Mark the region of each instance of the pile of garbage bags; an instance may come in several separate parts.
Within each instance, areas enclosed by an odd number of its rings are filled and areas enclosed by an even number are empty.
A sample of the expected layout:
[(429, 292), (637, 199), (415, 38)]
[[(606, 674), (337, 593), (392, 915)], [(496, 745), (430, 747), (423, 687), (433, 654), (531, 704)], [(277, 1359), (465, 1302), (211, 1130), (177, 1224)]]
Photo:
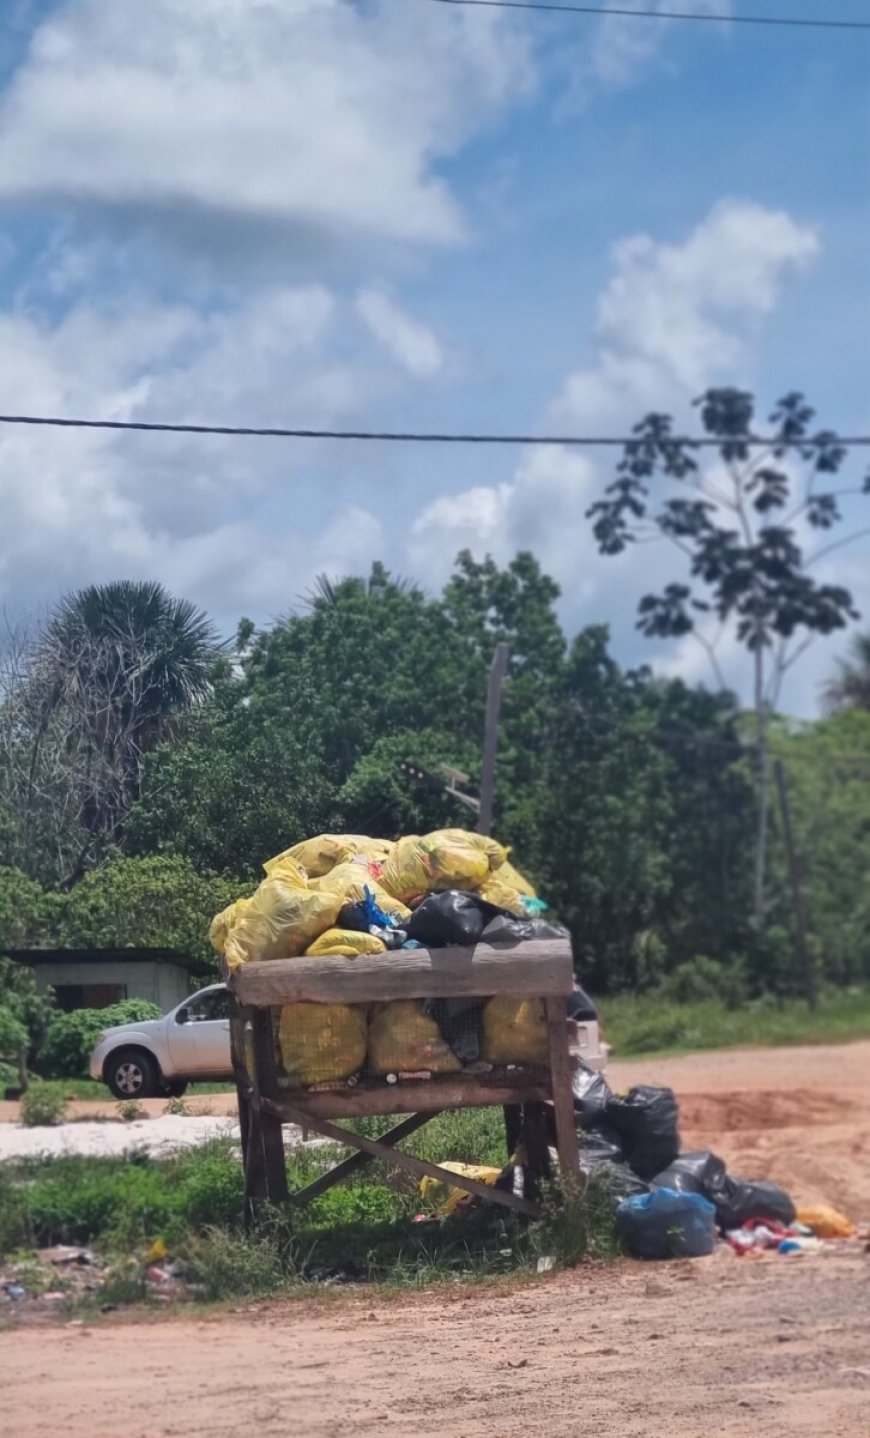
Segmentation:
[[(540, 917), (546, 908), (525, 876), (510, 863), (507, 850), (494, 839), (459, 829), (444, 829), (422, 836), (405, 836), (396, 842), (359, 835), (320, 835), (286, 850), (264, 864), (265, 877), (252, 897), (239, 899), (213, 918), (209, 939), (231, 972), (247, 962), (324, 957), (349, 960), (399, 949), (489, 944), (509, 947), (535, 938), (567, 938), (567, 932)], [(543, 1001), (500, 997), (489, 1000), (406, 1001), (365, 1006), (295, 1002), (281, 1011), (276, 1034), (279, 1064), (294, 1087), (343, 1085), (362, 1072), (373, 1077), (431, 1076), (454, 1073), (468, 1066), (540, 1065), (549, 1057)]]
[(795, 1227), (801, 1219), (790, 1196), (777, 1184), (729, 1175), (723, 1160), (710, 1151), (681, 1153), (678, 1104), (672, 1089), (642, 1085), (633, 1088), (625, 1095), (614, 1095), (602, 1074), (581, 1065), (574, 1074), (573, 1089), (583, 1174), (604, 1179), (614, 1196), (619, 1232), (626, 1249), (638, 1258), (692, 1257), (711, 1252), (719, 1233), (741, 1252), (742, 1235), (764, 1227), (780, 1241), (797, 1234)]

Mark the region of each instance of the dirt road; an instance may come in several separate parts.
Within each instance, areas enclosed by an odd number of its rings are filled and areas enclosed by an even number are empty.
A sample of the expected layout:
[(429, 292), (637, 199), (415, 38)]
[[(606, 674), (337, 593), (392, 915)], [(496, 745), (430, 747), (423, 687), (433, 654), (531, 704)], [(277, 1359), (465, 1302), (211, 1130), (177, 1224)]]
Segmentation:
[[(411, 1438), (690, 1438), (865, 1438), (870, 1427), (870, 1257), (859, 1242), (818, 1257), (740, 1260), (725, 1252), (701, 1263), (588, 1269), (514, 1289), (459, 1290), (389, 1301), (355, 1290), (326, 1301), (278, 1303), (194, 1319), (189, 1316), (0, 1333), (0, 1430), (21, 1438), (115, 1438), (252, 1438), (293, 1432), (305, 1438), (370, 1438), (388, 1432)], [(700, 1055), (680, 1060), (615, 1065), (610, 1077), (618, 1088), (643, 1080), (672, 1083), (680, 1096), (685, 1147), (712, 1143), (737, 1172), (777, 1178), (791, 1187), (799, 1201), (834, 1200), (865, 1224), (870, 1217), (870, 1042), (849, 1047)]]

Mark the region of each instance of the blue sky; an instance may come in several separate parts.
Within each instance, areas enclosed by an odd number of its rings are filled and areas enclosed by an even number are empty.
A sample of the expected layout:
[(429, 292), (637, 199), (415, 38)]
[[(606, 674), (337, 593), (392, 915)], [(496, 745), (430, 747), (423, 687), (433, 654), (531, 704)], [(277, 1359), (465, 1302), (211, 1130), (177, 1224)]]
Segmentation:
[[(458, 9), (415, 0), (111, 0), (6, 0), (0, 19), (0, 391), (3, 409), (119, 417), (321, 426), (624, 431), (651, 407), (689, 416), (689, 400), (709, 382), (752, 386), (765, 408), (787, 389), (805, 390), (826, 426), (870, 432), (866, 377), (870, 33), (764, 30), (728, 25), (728, 14), (763, 13), (745, 0), (694, 0), (723, 23), (701, 25)], [(674, 576), (671, 558), (649, 550), (616, 563), (597, 558), (583, 513), (609, 476), (607, 458), (555, 451), (367, 447), (8, 431), (0, 436), (0, 602), (13, 614), (38, 611), (71, 586), (121, 575), (154, 576), (210, 609), (229, 631), (243, 612), (262, 622), (292, 606), (317, 573), (362, 570), (376, 557), (436, 590), (461, 545), (504, 559), (530, 545), (562, 585), (565, 625), (609, 622), (618, 656), (706, 680), (705, 656), (690, 644), (659, 650), (634, 634), (634, 606), (649, 584)], [(785, 695), (793, 711), (808, 713), (842, 639), (807, 654)], [(870, 614), (866, 541), (838, 557), (834, 571)], [(744, 666), (726, 635), (721, 658), (729, 680), (742, 689)], [(790, 14), (825, 16), (822, 0), (790, 0)], [(860, 0), (837, 0), (841, 18), (866, 18)]]

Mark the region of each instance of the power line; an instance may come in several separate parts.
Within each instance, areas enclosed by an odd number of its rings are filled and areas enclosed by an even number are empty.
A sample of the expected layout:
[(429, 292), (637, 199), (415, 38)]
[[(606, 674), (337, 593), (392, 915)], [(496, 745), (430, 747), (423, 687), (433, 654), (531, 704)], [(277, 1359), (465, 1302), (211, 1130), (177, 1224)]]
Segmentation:
[(430, 0), (431, 3), (482, 8), (495, 8), (552, 13), (577, 14), (589, 16), (615, 16), (676, 22), (722, 23), (771, 27), (850, 30), (870, 30), (870, 21), (767, 16), (721, 15), (687, 11), (636, 10), (624, 7), (550, 3), (550, 0), (499, 0)]
[[(621, 448), (628, 444), (642, 443), (638, 436), (536, 435), (501, 433), (341, 430), (301, 428), (242, 426), (181, 422), (129, 421), (52, 416), (0, 414), (0, 425), (130, 432), (163, 433), (241, 437), (401, 443), (416, 443)], [(827, 448), (833, 442), (844, 448), (870, 448), (870, 435), (836, 437), (835, 442), (830, 434), (801, 438), (746, 436), (738, 440), (748, 448), (799, 449)], [(720, 448), (724, 440), (708, 436), (693, 437), (673, 435), (660, 442), (673, 446), (681, 445), (693, 448)]]

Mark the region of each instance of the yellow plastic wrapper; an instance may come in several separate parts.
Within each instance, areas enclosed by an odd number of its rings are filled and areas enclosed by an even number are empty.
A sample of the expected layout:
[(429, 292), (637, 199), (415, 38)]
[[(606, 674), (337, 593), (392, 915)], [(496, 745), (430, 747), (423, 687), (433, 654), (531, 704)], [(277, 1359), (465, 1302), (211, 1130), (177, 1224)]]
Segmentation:
[(452, 1073), (461, 1070), (461, 1064), (442, 1036), (435, 1020), (425, 1015), (420, 1001), (404, 1000), (376, 1006), (371, 1017), (368, 1032), (368, 1066), (375, 1073), (381, 1075), (404, 1072)]
[(527, 914), (523, 903), (523, 897), (518, 890), (502, 880), (500, 870), (488, 876), (478, 891), (481, 898), (494, 905), (506, 910), (516, 917), (522, 917)]
[(515, 889), (522, 895), (532, 898), (537, 897), (537, 892), (533, 884), (507, 859), (504, 864), (499, 867), (498, 879)]
[[(420, 1182), (419, 1190), (423, 1198), (435, 1206), (438, 1213), (445, 1216), (451, 1214), (463, 1200), (472, 1198), (466, 1191), (449, 1185), (426, 1175)], [(500, 1169), (488, 1166), (472, 1165), (456, 1162), (448, 1162), (438, 1165), (451, 1173), (474, 1179), (489, 1186), (494, 1186), (501, 1173)]]
[(364, 954), (378, 954), (386, 952), (386, 946), (381, 939), (369, 933), (345, 929), (331, 928), (324, 932), (306, 951), (306, 955), (311, 957), (330, 956), (342, 956), (351, 958)]
[(506, 851), (493, 840), (458, 829), (433, 831), (425, 836), (408, 836), (399, 840), (383, 867), (380, 878), (384, 888), (396, 898), (405, 902), (424, 894), (455, 889), (476, 891), (491, 872), (504, 862)]
[(484, 1034), (482, 1053), (483, 1060), (496, 1065), (514, 1064), (527, 1065), (542, 1065), (547, 1063), (549, 1052), (544, 1003), (541, 998), (521, 999), (505, 995), (497, 995), (484, 1004), (483, 1015)]
[(393, 847), (391, 841), (356, 835), (321, 835), (298, 843), (263, 865), (267, 876), (288, 857), (302, 866), (309, 878), (320, 878), (327, 874), (339, 864), (343, 864), (358, 854), (380, 863), (388, 857)]
[(847, 1239), (855, 1237), (857, 1233), (856, 1225), (836, 1209), (827, 1205), (817, 1205), (799, 1210), (797, 1214), (797, 1222), (811, 1229), (815, 1236), (821, 1239)]
[(299, 887), (285, 878), (282, 869), (262, 882), (228, 935), (225, 946), (224, 957), (231, 971), (247, 962), (300, 956), (326, 930), (335, 925), (341, 903), (339, 896), (328, 892), (319, 892)]
[(366, 1007), (299, 1002), (282, 1007), (279, 1031), (281, 1061), (285, 1072), (299, 1087), (309, 1087), (314, 1084), (339, 1081), (350, 1077), (362, 1067), (366, 1053)]
[(411, 913), (407, 906), (396, 899), (372, 876), (365, 865), (352, 861), (339, 865), (322, 878), (310, 880), (310, 888), (315, 891), (331, 892), (341, 896), (341, 906), (362, 902), (365, 889), (368, 888), (379, 907), (386, 913), (404, 922), (410, 919)]
[(227, 939), (231, 930), (239, 920), (250, 903), (250, 899), (240, 898), (216, 915), (212, 921), (209, 930), (209, 939), (214, 949), (220, 956), (224, 956)]

